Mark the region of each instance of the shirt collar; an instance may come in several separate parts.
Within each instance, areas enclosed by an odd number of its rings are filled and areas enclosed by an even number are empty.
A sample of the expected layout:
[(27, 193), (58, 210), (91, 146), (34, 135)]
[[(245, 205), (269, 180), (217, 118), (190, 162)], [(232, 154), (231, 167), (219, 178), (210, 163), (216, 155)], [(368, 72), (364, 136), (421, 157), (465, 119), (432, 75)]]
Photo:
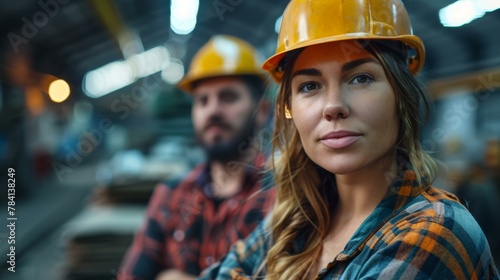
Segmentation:
[[(261, 174), (265, 165), (265, 157), (263, 153), (258, 153), (250, 163), (246, 165), (245, 170), (245, 176), (243, 186), (243, 190), (254, 189), (258, 182), (261, 178)], [(207, 197), (213, 197), (211, 194), (212, 187), (211, 186), (212, 181), (211, 176), (211, 172), (210, 165), (207, 161), (201, 168), (201, 171), (199, 175), (196, 179), (196, 184), (203, 192)]]
[(347, 244), (343, 252), (337, 258), (337, 260), (344, 260), (349, 258), (358, 252), (362, 250), (368, 240), (391, 218), (398, 213), (400, 209), (411, 201), (417, 196), (430, 187), (431, 185), (421, 188), (416, 175), (409, 161), (407, 154), (399, 150), (397, 158), (397, 172), (385, 197), (377, 206), (374, 210), (365, 220), (354, 234)]

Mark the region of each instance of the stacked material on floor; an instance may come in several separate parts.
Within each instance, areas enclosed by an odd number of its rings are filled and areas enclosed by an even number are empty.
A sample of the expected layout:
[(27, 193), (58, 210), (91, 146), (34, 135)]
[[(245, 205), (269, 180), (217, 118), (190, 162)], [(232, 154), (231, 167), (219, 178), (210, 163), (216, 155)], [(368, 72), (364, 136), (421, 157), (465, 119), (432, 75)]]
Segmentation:
[(140, 205), (147, 205), (148, 202), (151, 195), (159, 181), (160, 180), (141, 180), (117, 181), (111, 183), (105, 186), (100, 186), (95, 189), (92, 200), (94, 204), (115, 205), (127, 204)]
[(135, 231), (139, 228), (144, 216), (145, 206), (120, 205), (111, 207), (89, 207), (68, 223), (64, 227), (61, 241), (66, 255), (63, 267), (63, 279), (72, 280), (107, 280), (114, 279), (120, 263), (125, 253), (132, 241)]

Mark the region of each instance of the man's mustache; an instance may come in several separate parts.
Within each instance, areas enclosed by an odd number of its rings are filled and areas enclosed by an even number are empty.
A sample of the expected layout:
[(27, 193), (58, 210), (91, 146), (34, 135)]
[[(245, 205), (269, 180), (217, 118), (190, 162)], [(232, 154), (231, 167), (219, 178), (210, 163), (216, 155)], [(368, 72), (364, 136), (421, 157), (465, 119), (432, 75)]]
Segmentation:
[(206, 131), (212, 127), (215, 126), (219, 127), (223, 129), (230, 130), (232, 129), (232, 126), (229, 124), (221, 120), (216, 119), (212, 120), (204, 126), (204, 131)]

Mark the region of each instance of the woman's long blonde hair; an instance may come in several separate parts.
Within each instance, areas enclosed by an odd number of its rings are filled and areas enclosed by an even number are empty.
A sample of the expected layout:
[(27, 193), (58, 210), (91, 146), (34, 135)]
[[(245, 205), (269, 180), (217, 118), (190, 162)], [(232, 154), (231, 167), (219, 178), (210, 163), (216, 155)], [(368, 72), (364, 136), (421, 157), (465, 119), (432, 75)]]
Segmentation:
[[(295, 61), (300, 54), (301, 49), (288, 55), (284, 67), (284, 74), (277, 98), (275, 110), (275, 128), (273, 142), (273, 156), (272, 160), (277, 189), (276, 203), (271, 218), (271, 232), (273, 244), (268, 254), (266, 279), (273, 280), (303, 279), (307, 275), (322, 248), (322, 244), (330, 226), (331, 210), (337, 199), (334, 175), (317, 166), (307, 155), (302, 146), (298, 132), (292, 120), (285, 118), (285, 108), (290, 108), (291, 82), (291, 74)], [(433, 181), (437, 168), (436, 164), (426, 152), (422, 151), (419, 142), (419, 127), (421, 118), (420, 105), (424, 105), (426, 116), (429, 108), (427, 94), (423, 87), (410, 72), (406, 63), (407, 58), (393, 47), (404, 48), (399, 42), (362, 41), (364, 48), (377, 58), (382, 65), (395, 93), (399, 120), (399, 134), (395, 147), (405, 150), (420, 183), (426, 185)], [(306, 236), (304, 246), (300, 253), (292, 253), (293, 243), (299, 236)]]

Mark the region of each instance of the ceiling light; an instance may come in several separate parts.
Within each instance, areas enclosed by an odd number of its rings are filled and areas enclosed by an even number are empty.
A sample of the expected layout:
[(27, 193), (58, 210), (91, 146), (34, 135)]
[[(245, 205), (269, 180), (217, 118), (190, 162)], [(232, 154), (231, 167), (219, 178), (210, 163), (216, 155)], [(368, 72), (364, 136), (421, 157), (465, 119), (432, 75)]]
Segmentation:
[(162, 46), (158, 46), (140, 54), (134, 55), (130, 57), (127, 61), (130, 65), (134, 71), (134, 75), (139, 78), (145, 77), (151, 75), (160, 71), (164, 69), (168, 64), (170, 58), (170, 54), (167, 48)]
[(97, 98), (122, 88), (133, 83), (135, 79), (132, 68), (130, 66), (126, 61), (116, 61), (105, 65), (95, 70), (89, 72), (84, 76), (83, 87), (84, 92), (90, 97)]
[(447, 6), (439, 11), (440, 20), (443, 26), (448, 27), (458, 27), (463, 25), (469, 23), (474, 20), (482, 17), (486, 12), (490, 12), (500, 8), (500, 0), (459, 0)]
[(182, 78), (184, 74), (184, 66), (181, 60), (173, 58), (170, 61), (169, 65), (162, 71), (161, 76), (164, 81), (170, 84), (177, 84)]
[(54, 102), (59, 103), (63, 102), (65, 100), (69, 97), (70, 93), (70, 88), (67, 82), (61, 79), (60, 79), (53, 81), (50, 85), (48, 91), (50, 99)]
[(500, 1), (498, 0), (481, 0), (476, 2), (478, 4), (480, 9), (485, 12), (491, 12), (497, 9), (500, 9)]
[(172, 0), (171, 3), (170, 26), (173, 31), (178, 34), (182, 35), (186, 35), (192, 32), (196, 26), (197, 20), (197, 16), (199, 5), (199, 0)]
[(161, 71), (168, 66), (170, 58), (170, 52), (165, 46), (159, 46), (139, 54), (131, 56), (129, 59), (112, 62), (89, 72), (84, 77), (83, 86), (83, 90), (89, 97), (98, 98), (134, 83), (137, 79), (146, 77)]

